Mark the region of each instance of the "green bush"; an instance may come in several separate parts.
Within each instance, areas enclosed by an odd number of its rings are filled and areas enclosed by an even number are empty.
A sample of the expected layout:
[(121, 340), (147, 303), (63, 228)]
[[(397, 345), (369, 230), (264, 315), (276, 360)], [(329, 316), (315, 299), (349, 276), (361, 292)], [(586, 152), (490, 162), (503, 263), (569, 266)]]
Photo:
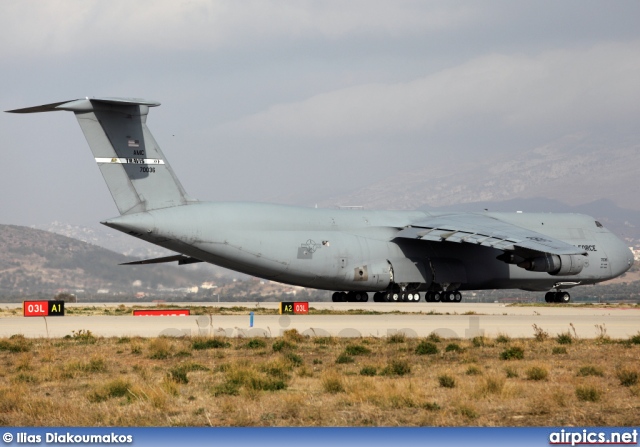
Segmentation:
[(440, 387), (447, 388), (453, 388), (456, 386), (456, 382), (454, 378), (449, 375), (445, 374), (438, 377), (438, 380)]
[(303, 360), (301, 356), (297, 354), (292, 352), (289, 352), (285, 354), (285, 358), (292, 366), (297, 367), (303, 365)]
[(576, 389), (576, 396), (580, 401), (595, 402), (599, 401), (602, 395), (602, 391), (592, 386), (577, 386)]
[(396, 332), (387, 338), (387, 342), (393, 344), (404, 343), (406, 340), (406, 336), (404, 333), (400, 332)]
[(417, 345), (415, 352), (418, 355), (433, 355), (438, 354), (439, 351), (437, 347), (434, 343), (424, 340)]
[(472, 365), (467, 368), (466, 375), (482, 375), (482, 372), (480, 368), (475, 365)]
[(526, 372), (527, 379), (537, 381), (546, 380), (548, 376), (548, 372), (545, 368), (537, 366), (536, 366), (529, 368)]
[(456, 343), (451, 343), (447, 345), (445, 349), (445, 352), (461, 352), (464, 350)]
[(266, 347), (266, 341), (262, 339), (254, 338), (252, 339), (246, 343), (245, 347), (249, 349), (261, 349)]
[(230, 343), (217, 338), (207, 338), (203, 339), (199, 339), (193, 340), (192, 345), (192, 349), (197, 350), (216, 349), (223, 348), (227, 348), (231, 346)]
[(360, 371), (360, 375), (367, 376), (375, 376), (377, 373), (377, 368), (376, 368), (372, 366), (364, 366)]
[(504, 350), (500, 355), (501, 360), (520, 360), (524, 358), (524, 349), (521, 347), (517, 346), (513, 346)]
[(296, 345), (286, 340), (282, 339), (276, 341), (272, 344), (272, 348), (274, 352), (280, 352), (284, 350), (294, 350), (296, 347)]
[(498, 343), (502, 343), (502, 344), (510, 342), (511, 339), (507, 335), (501, 334), (496, 338), (496, 342)]
[(382, 372), (383, 375), (395, 375), (402, 376), (410, 373), (411, 369), (408, 361), (399, 359), (394, 359), (389, 362)]
[(339, 364), (353, 363), (356, 360), (351, 356), (350, 356), (343, 352), (343, 353), (340, 354), (336, 360), (336, 363)]
[(371, 354), (371, 350), (368, 348), (364, 346), (360, 345), (347, 345), (345, 349), (345, 354), (353, 356), (362, 355), (366, 355)]
[(562, 344), (570, 344), (573, 342), (573, 338), (570, 332), (563, 332), (565, 333), (560, 333), (556, 338), (557, 343)]
[(617, 371), (616, 375), (619, 380), (621, 385), (628, 387), (638, 384), (638, 372), (626, 369), (622, 369)]

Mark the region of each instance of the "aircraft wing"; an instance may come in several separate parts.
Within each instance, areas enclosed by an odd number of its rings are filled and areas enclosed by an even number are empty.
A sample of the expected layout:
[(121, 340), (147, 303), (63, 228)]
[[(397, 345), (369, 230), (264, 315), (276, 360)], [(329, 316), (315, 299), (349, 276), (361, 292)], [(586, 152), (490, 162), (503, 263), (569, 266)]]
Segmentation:
[(396, 234), (396, 238), (416, 239), (435, 242), (447, 242), (475, 244), (510, 252), (536, 252), (557, 255), (587, 255), (584, 250), (567, 243), (543, 234), (484, 215), (483, 214), (456, 214), (441, 216), (436, 216), (413, 223)]
[(189, 264), (194, 263), (203, 262), (201, 260), (183, 255), (173, 255), (171, 256), (157, 258), (135, 261), (128, 262), (119, 264), (120, 265), (144, 265), (149, 264), (164, 263), (173, 262), (177, 261), (179, 265)]

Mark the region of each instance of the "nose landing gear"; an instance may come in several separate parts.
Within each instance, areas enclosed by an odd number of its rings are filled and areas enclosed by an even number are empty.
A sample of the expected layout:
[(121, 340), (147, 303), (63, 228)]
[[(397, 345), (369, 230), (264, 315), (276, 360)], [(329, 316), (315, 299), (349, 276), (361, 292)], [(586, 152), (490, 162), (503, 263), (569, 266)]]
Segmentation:
[(550, 303), (569, 303), (571, 299), (569, 292), (556, 291), (554, 292), (547, 292), (545, 295), (545, 302)]

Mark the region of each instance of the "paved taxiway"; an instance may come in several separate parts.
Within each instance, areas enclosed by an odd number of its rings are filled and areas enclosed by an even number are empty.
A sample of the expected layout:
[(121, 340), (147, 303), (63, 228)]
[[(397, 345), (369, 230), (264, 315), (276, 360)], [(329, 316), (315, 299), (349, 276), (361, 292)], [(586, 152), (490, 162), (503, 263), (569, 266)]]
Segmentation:
[[(231, 337), (276, 336), (289, 329), (296, 329), (301, 333), (310, 335), (351, 337), (370, 336), (380, 337), (403, 331), (409, 337), (424, 337), (433, 332), (448, 338), (470, 338), (480, 335), (493, 337), (502, 334), (512, 337), (533, 337), (533, 324), (553, 335), (569, 331), (581, 338), (596, 338), (605, 327), (607, 336), (624, 339), (640, 331), (640, 307), (575, 306), (563, 307), (548, 306), (530, 307), (510, 307), (503, 304), (383, 303), (310, 303), (311, 308), (340, 310), (361, 309), (385, 313), (373, 315), (254, 315), (254, 327), (250, 327), (249, 310), (257, 308), (277, 308), (278, 303), (171, 303), (186, 306), (202, 305), (226, 307), (241, 306), (248, 309), (246, 315), (227, 315), (164, 317), (102, 316), (31, 317), (12, 317), (0, 318), (0, 337), (22, 334), (28, 337), (61, 337), (72, 334), (72, 331), (89, 330), (95, 335), (107, 337), (132, 336), (153, 337), (161, 335), (180, 336), (227, 336)], [(67, 307), (114, 307), (117, 303), (102, 304), (67, 304)], [(1, 307), (20, 307), (22, 304), (2, 304)], [(390, 313), (395, 311), (408, 312), (401, 315)]]

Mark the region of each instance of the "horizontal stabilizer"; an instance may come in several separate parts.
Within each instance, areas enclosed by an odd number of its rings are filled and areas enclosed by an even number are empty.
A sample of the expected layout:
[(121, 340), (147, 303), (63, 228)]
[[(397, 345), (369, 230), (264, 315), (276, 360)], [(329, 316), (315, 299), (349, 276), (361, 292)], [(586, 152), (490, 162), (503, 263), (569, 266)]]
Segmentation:
[(98, 103), (111, 105), (130, 106), (143, 106), (152, 107), (159, 106), (160, 102), (136, 98), (114, 98), (106, 97), (104, 98), (89, 98), (79, 99), (48, 104), (12, 110), (6, 111), (10, 113), (34, 113), (54, 111), (88, 112), (93, 110), (93, 103)]
[(128, 262), (119, 264), (120, 265), (141, 265), (163, 263), (167, 263), (177, 261), (178, 265), (182, 265), (202, 262), (204, 262), (198, 259), (182, 255), (172, 255), (172, 256), (156, 258), (137, 261)]

